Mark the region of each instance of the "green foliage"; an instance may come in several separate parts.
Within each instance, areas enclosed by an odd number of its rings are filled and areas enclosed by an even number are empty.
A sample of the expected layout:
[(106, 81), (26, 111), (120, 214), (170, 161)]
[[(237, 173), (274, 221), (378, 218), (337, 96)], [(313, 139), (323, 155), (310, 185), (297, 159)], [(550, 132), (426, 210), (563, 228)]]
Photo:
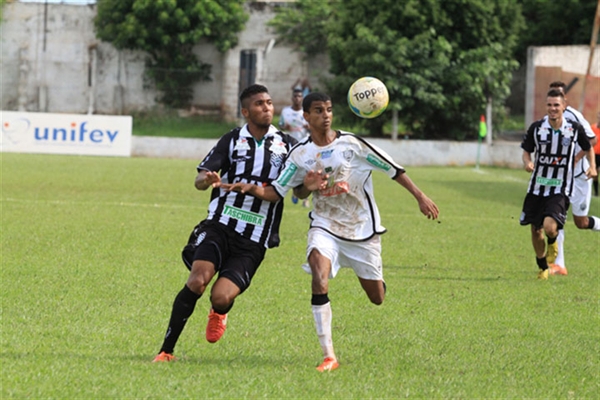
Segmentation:
[(149, 54), (146, 66), (147, 77), (153, 81), (162, 95), (159, 101), (171, 107), (180, 108), (189, 105), (193, 96), (192, 84), (201, 80), (210, 80), (211, 66), (200, 61), (193, 52), (193, 46), (204, 40), (212, 42), (218, 50), (223, 52), (235, 46), (238, 40), (237, 35), (243, 29), (248, 17), (243, 8), (244, 0), (231, 0), (213, 1), (191, 0), (99, 0), (95, 24), (97, 35), (100, 39), (110, 42), (118, 49), (142, 50)]
[(521, 34), (515, 52), (516, 59), (522, 63), (526, 62), (528, 46), (569, 45), (584, 44), (589, 46), (591, 37), (596, 10), (597, 2), (590, 0), (564, 0), (559, 2), (550, 0), (518, 0), (518, 3), (522, 4), (523, 14), (527, 22), (527, 27)]
[[(390, 93), (390, 109), (399, 111), (399, 121), (417, 138), (445, 138), (460, 139), (477, 137), (479, 116), (484, 112), (488, 96), (492, 97), (497, 105), (502, 105), (508, 94), (512, 71), (518, 66), (511, 56), (523, 23), (519, 5), (510, 0), (467, 0), (456, 2), (437, 0), (387, 0), (367, 3), (363, 0), (345, 0), (330, 8), (330, 13), (320, 18), (329, 22), (317, 35), (327, 35), (327, 46), (331, 62), (331, 73), (335, 76), (328, 85), (329, 93), (336, 102), (345, 103), (347, 89), (354, 80), (362, 76), (374, 76), (384, 81)], [(373, 135), (381, 135), (385, 124), (389, 122), (392, 114), (388, 112), (373, 121), (360, 121)], [(345, 110), (340, 116), (344, 120), (355, 119)], [(283, 29), (279, 34), (288, 35)], [(312, 17), (308, 23), (315, 24)]]
[[(304, 260), (308, 224), (307, 209), (286, 201), (279, 248), (269, 250), (249, 289), (235, 301), (224, 337), (214, 345), (203, 339), (209, 305), (207, 292), (198, 302), (175, 350), (180, 361), (166, 365), (150, 363), (162, 342), (174, 298), (189, 275), (180, 258), (180, 250), (194, 224), (205, 216), (210, 194), (193, 188), (197, 160), (16, 154), (2, 153), (0, 289), (2, 293), (1, 399), (165, 399), (169, 398), (286, 399), (389, 399), (412, 398), (511, 399), (532, 398), (594, 399), (600, 391), (599, 238), (594, 233), (576, 229), (571, 219), (567, 225), (565, 247), (570, 275), (539, 282), (528, 228), (517, 224), (529, 174), (521, 170), (457, 168), (407, 168), (409, 176), (441, 207), (441, 224), (425, 219), (411, 195), (383, 174), (374, 174), (374, 183), (383, 225), (389, 230), (382, 238), (387, 295), (381, 307), (370, 304), (353, 272), (345, 268), (328, 285), (333, 311), (333, 341), (342, 366), (331, 374), (320, 375), (313, 369), (322, 358), (310, 306), (310, 278), (299, 266)], [(591, 214), (600, 213), (600, 200), (592, 198)]]
[(6, 0), (0, 0), (0, 25), (2, 21), (3, 12), (3, 8), (4, 4), (8, 1)]
[(297, 2), (278, 5), (276, 17), (269, 21), (267, 25), (273, 27), (280, 40), (284, 43), (290, 44), (309, 57), (325, 52), (327, 49), (327, 26), (329, 23), (329, 17), (332, 11), (332, 3), (338, 3), (334, 0), (323, 0), (319, 1), (309, 0), (298, 0)]
[(212, 139), (219, 138), (226, 133), (238, 125), (237, 123), (223, 122), (218, 116), (194, 116), (183, 118), (176, 115), (158, 115), (154, 113), (141, 113), (133, 116), (133, 135), (141, 136), (171, 137)]

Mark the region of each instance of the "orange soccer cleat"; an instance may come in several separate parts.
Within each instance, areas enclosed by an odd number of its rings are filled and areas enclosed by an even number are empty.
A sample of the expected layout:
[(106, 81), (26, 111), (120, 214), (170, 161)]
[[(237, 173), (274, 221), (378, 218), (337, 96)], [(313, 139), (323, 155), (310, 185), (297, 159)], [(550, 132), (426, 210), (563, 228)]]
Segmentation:
[(316, 368), (318, 372), (330, 371), (334, 370), (339, 367), (339, 365), (338, 361), (334, 358), (330, 357), (326, 357), (323, 363)]
[(167, 353), (163, 351), (162, 351), (154, 358), (153, 362), (168, 362), (175, 361), (176, 359), (174, 355), (172, 354)]
[(217, 342), (223, 335), (225, 331), (227, 322), (227, 314), (222, 315), (215, 313), (212, 307), (208, 316), (208, 321), (206, 329), (206, 338), (208, 342), (213, 343)]

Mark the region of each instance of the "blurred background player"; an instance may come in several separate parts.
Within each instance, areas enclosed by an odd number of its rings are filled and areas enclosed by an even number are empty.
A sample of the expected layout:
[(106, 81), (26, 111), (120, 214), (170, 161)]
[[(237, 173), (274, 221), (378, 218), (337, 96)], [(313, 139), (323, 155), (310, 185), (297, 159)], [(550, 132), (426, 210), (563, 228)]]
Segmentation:
[(234, 129), (222, 137), (198, 166), (195, 187), (199, 190), (212, 189), (207, 218), (196, 227), (192, 235), (191, 251), (184, 251), (183, 258), (190, 271), (186, 284), (177, 295), (173, 304), (169, 324), (159, 354), (154, 358), (154, 362), (167, 362), (175, 360), (173, 353), (178, 339), (201, 296), (217, 272), (219, 276), (212, 287), (210, 298), (211, 307), (206, 328), (206, 340), (211, 343), (218, 341), (225, 331), (228, 313), (233, 306), (235, 298), (246, 290), (263, 259), (267, 248), (279, 246), (279, 227), (283, 210), (283, 200), (276, 203), (258, 201), (254, 196), (220, 190), (221, 184), (240, 181), (266, 185), (277, 177), (284, 164), (284, 160), (295, 140), (271, 125), (274, 112), (274, 107), (267, 88), (261, 85), (251, 85), (240, 94), (241, 110), (247, 122), (243, 127)]
[[(539, 270), (537, 279), (548, 280), (550, 260), (556, 259), (556, 242), (559, 229), (564, 228), (568, 204), (568, 199), (573, 189), (576, 151), (576, 143), (583, 150), (589, 162), (593, 163), (591, 146), (581, 125), (574, 120), (564, 118), (563, 114), (566, 104), (563, 92), (558, 89), (551, 89), (546, 96), (547, 116), (531, 124), (521, 144), (523, 166), (531, 175), (520, 219), (520, 225), (531, 225), (531, 238)], [(588, 168), (586, 176), (591, 177), (596, 172)], [(530, 155), (535, 151), (535, 163)], [(544, 241), (545, 234), (548, 245)]]
[[(600, 218), (593, 216), (588, 216), (591, 200), (593, 180), (586, 175), (586, 171), (590, 166), (588, 159), (585, 157), (576, 162), (574, 173), (574, 183), (573, 190), (569, 198), (569, 202), (575, 225), (580, 229), (590, 229), (596, 231), (600, 231)], [(579, 111), (568, 105), (568, 100), (565, 92), (566, 84), (560, 81), (556, 81), (549, 84), (549, 89), (556, 89), (561, 91), (565, 97), (567, 105), (563, 113), (564, 118), (576, 121), (582, 126), (591, 145), (594, 146), (597, 142), (596, 137), (589, 123)], [(563, 275), (567, 275), (567, 270), (565, 261), (564, 246), (565, 234), (564, 229), (560, 229), (558, 237), (550, 252), (547, 263), (552, 264), (550, 268), (550, 274)], [(582, 149), (576, 144), (575, 155)]]
[[(597, 120), (591, 127), (596, 136), (596, 143), (594, 146), (595, 159), (596, 163), (597, 172), (600, 173), (600, 112), (596, 114)], [(597, 196), (599, 195), (598, 188), (598, 176), (596, 176), (593, 181), (594, 194)]]
[[(293, 89), (292, 96), (292, 105), (284, 107), (282, 110), (279, 121), (279, 127), (294, 138), (299, 142), (309, 136), (308, 125), (303, 115), (302, 104), (304, 96), (302, 87), (297, 86)], [(309, 207), (309, 198), (303, 200), (303, 207)], [(295, 205), (298, 201), (298, 198), (292, 195), (292, 201)]]

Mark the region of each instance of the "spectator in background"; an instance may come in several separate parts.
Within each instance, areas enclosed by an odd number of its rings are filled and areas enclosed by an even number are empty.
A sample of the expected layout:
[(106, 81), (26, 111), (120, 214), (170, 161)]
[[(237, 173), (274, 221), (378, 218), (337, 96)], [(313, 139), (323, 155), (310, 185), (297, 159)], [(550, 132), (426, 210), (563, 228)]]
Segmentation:
[(298, 78), (291, 88), (293, 90), (300, 89), (302, 92), (303, 97), (306, 97), (312, 90), (312, 88), (307, 78)]

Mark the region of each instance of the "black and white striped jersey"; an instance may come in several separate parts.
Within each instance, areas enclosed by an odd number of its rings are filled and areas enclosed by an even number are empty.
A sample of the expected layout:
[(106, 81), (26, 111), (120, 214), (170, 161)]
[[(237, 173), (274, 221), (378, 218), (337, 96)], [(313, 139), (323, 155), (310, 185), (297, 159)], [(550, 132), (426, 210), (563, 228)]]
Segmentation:
[[(198, 172), (204, 170), (220, 172), (222, 183), (246, 182), (266, 186), (276, 179), (284, 164), (284, 160), (295, 140), (272, 126), (260, 142), (256, 141), (245, 125), (241, 128), (236, 128), (224, 135), (211, 150), (197, 167)], [(268, 248), (279, 246), (279, 227), (283, 210), (283, 200), (273, 203), (261, 200), (251, 195), (233, 192), (227, 192), (218, 188), (213, 188), (211, 195), (211, 199), (208, 209), (207, 220), (213, 220), (230, 227), (245, 237)]]
[(589, 150), (590, 144), (582, 126), (575, 121), (563, 117), (560, 129), (554, 130), (546, 117), (537, 121), (530, 126), (521, 145), (522, 149), (530, 153), (535, 152), (535, 166), (528, 187), (528, 193), (545, 197), (561, 193), (569, 196), (572, 190), (574, 173), (574, 161), (577, 144), (584, 150)]

